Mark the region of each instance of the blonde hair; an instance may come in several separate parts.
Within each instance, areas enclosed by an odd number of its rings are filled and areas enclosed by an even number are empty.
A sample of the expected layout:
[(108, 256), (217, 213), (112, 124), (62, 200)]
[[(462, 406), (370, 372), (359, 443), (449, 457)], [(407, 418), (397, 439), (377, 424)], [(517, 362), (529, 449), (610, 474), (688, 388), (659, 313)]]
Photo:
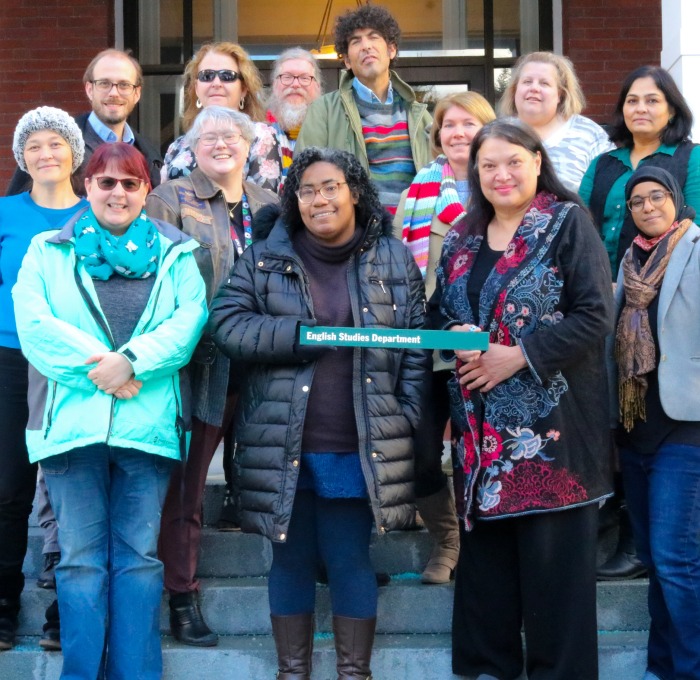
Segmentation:
[(248, 115), (253, 121), (264, 121), (264, 110), (259, 98), (262, 92), (262, 83), (259, 71), (250, 58), (248, 54), (240, 45), (230, 42), (217, 42), (203, 45), (187, 64), (184, 74), (184, 110), (182, 122), (183, 130), (188, 131), (200, 110), (196, 107), (197, 97), (195, 88), (200, 65), (205, 56), (210, 53), (226, 54), (237, 61), (241, 81), (247, 90), (242, 111)]
[(431, 149), (435, 157), (443, 153), (440, 138), (440, 133), (445, 113), (453, 106), (458, 106), (479, 120), (484, 125), (496, 119), (496, 114), (487, 100), (477, 92), (469, 91), (447, 94), (439, 100), (433, 114), (434, 121), (430, 133)]
[(585, 99), (572, 63), (567, 57), (543, 51), (530, 53), (519, 58), (512, 71), (511, 79), (498, 104), (499, 115), (518, 117), (515, 102), (515, 92), (522, 73), (523, 68), (526, 64), (535, 62), (549, 64), (555, 68), (560, 99), (557, 109), (557, 113), (567, 120), (576, 114), (580, 114), (585, 105)]

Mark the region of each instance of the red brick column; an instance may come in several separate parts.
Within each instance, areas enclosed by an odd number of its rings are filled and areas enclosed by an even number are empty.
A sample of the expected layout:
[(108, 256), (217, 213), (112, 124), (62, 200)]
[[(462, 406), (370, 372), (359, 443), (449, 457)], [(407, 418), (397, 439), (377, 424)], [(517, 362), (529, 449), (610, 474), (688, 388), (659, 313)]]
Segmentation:
[(18, 120), (26, 111), (41, 105), (57, 106), (74, 115), (86, 110), (87, 102), (82, 83), (82, 76), (87, 65), (96, 53), (112, 45), (114, 38), (114, 12), (112, 0), (1, 0), (0, 5), (0, 195), (4, 195), (7, 185), (16, 165), (11, 149), (13, 132)]
[(646, 64), (659, 64), (662, 40), (661, 0), (563, 0), (563, 53), (573, 61), (587, 101), (585, 114), (600, 123), (608, 122), (625, 75), (638, 66)]

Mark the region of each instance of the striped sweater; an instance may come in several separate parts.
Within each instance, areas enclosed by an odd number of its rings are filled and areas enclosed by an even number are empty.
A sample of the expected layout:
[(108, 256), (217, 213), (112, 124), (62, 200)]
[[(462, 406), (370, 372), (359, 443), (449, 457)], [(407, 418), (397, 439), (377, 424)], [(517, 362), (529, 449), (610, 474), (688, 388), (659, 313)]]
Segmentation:
[(353, 93), (362, 124), (362, 129), (369, 162), (370, 175), (378, 190), (381, 203), (394, 215), (402, 192), (410, 185), (416, 174), (410, 143), (405, 103), (401, 97), (395, 94), (392, 104), (370, 103), (362, 100)]

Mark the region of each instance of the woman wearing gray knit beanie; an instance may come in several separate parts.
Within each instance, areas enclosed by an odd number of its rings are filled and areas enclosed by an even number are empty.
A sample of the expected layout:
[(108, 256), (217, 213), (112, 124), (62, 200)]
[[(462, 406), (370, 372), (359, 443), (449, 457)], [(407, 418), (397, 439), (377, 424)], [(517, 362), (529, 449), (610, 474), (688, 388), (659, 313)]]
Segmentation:
[[(30, 464), (25, 441), (25, 429), (28, 417), (27, 396), (28, 365), (20, 349), (11, 294), (19, 269), (32, 237), (39, 233), (59, 227), (87, 203), (76, 195), (71, 183), (71, 175), (83, 161), (84, 145), (80, 130), (71, 116), (58, 108), (40, 107), (23, 115), (15, 130), (12, 150), (20, 168), (29, 173), (33, 182), (31, 191), (0, 199), (0, 346), (0, 448), (0, 544), (3, 548), (0, 554), (0, 650), (11, 649), (14, 644), (24, 580), (22, 566), (27, 548), (28, 522), (36, 486), (37, 464)], [(47, 621), (40, 644), (46, 649), (60, 649), (58, 611), (55, 601), (47, 611)]]

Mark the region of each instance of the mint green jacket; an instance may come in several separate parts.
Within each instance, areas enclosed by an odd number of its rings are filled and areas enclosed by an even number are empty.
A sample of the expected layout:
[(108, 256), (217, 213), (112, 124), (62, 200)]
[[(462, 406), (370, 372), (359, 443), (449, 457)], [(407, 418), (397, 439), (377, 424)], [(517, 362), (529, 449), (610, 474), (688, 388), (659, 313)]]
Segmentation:
[[(368, 172), (369, 165), (359, 112), (354, 100), (352, 88), (353, 74), (348, 70), (341, 72), (338, 90), (331, 92), (316, 99), (309, 107), (296, 143), (294, 153), (295, 157), (305, 148), (311, 146), (324, 147), (348, 151), (356, 157)], [(392, 71), (391, 80), (394, 93), (399, 95), (406, 103), (409, 135), (413, 158), (417, 171), (433, 160), (429, 140), (429, 130), (432, 124), (432, 119), (426, 105), (417, 101), (413, 90)]]
[[(42, 233), (33, 238), (12, 291), (18, 332), (22, 351), (30, 364), (29, 380), (27, 442), (30, 460), (34, 462), (77, 448), (99, 443), (135, 449), (169, 458), (179, 458), (187, 451), (186, 428), (189, 407), (182, 401), (188, 390), (181, 387), (179, 370), (188, 363), (207, 319), (205, 288), (192, 252), (198, 244), (171, 226), (154, 219), (159, 232), (160, 261), (152, 292), (131, 339), (123, 347), (114, 347), (92, 280), (75, 256), (73, 227), (82, 210), (61, 229)], [(117, 399), (96, 388), (86, 374), (95, 365), (86, 365), (85, 360), (92, 355), (111, 351), (125, 352), (133, 367), (135, 378), (144, 382), (139, 394), (130, 400)]]

